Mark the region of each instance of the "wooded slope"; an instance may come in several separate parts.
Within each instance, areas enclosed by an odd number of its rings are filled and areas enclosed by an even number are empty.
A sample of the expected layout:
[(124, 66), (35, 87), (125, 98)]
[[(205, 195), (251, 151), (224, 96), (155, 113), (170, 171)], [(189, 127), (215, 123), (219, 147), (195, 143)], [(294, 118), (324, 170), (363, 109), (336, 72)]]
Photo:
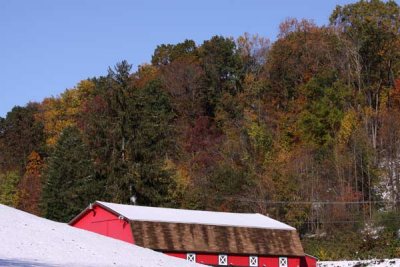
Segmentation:
[[(400, 181), (400, 8), (394, 1), (371, 0), (338, 7), (332, 13), (329, 25), (320, 27), (307, 20), (288, 19), (281, 24), (279, 37), (272, 44), (267, 38), (245, 34), (237, 39), (215, 36), (200, 45), (189, 39), (177, 44), (162, 44), (155, 49), (151, 62), (133, 70), (128, 62), (123, 61), (110, 68), (107, 76), (84, 80), (57, 97), (48, 97), (41, 102), (13, 108), (4, 119), (0, 117), (0, 202), (60, 221), (68, 221), (95, 199), (126, 204), (134, 194), (142, 205), (179, 207), (197, 209), (263, 213), (297, 227), (303, 236), (307, 251), (325, 259), (344, 257), (366, 257), (372, 255), (400, 256), (400, 245), (395, 233), (399, 227)], [(338, 248), (337, 243), (347, 245), (345, 249)]]

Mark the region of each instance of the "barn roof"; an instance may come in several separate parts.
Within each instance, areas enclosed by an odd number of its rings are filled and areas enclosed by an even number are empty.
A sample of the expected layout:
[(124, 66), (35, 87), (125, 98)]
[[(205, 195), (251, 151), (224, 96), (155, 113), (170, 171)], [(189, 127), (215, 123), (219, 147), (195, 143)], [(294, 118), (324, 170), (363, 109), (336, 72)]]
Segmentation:
[(96, 201), (97, 204), (117, 213), (129, 220), (134, 221), (141, 221), (167, 223), (174, 223), (195, 224), (219, 226), (225, 226), (268, 229), (285, 230), (295, 230), (295, 228), (266, 216), (256, 213), (237, 213), (219, 212), (164, 208), (139, 206), (135, 205), (127, 205)]
[[(132, 232), (136, 245), (155, 250), (167, 252), (195, 252), (228, 254), (304, 256), (304, 252), (298, 235), (295, 228), (260, 214), (218, 212), (163, 208), (147, 207), (132, 205), (126, 205), (97, 201), (92, 206), (97, 205), (121, 217), (130, 222)], [(91, 209), (91, 205), (72, 220), (70, 225), (83, 216)]]
[(264, 229), (260, 228), (239, 227), (210, 225), (192, 224), (154, 222), (138, 221), (131, 221), (131, 227), (136, 245), (160, 251), (171, 252), (184, 252), (207, 253), (230, 254), (265, 255), (294, 256), (304, 256), (304, 252), (298, 235), (295, 230)]

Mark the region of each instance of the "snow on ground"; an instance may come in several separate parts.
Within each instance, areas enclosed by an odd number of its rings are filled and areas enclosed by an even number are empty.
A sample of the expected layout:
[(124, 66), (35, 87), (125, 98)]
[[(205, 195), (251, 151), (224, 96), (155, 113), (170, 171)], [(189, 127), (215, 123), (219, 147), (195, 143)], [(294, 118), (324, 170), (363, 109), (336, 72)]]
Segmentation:
[(187, 267), (202, 266), (200, 265), (175, 258), (147, 249), (142, 248), (128, 243), (110, 238), (87, 231), (72, 227), (66, 224), (54, 222), (46, 219), (44, 219), (0, 204), (0, 266), (24, 267), (77, 266), (119, 266), (142, 267), (174, 267), (178, 266)]
[(400, 267), (400, 260), (399, 258), (397, 259), (378, 259), (370, 260), (348, 261), (319, 261), (317, 264), (318, 267)]

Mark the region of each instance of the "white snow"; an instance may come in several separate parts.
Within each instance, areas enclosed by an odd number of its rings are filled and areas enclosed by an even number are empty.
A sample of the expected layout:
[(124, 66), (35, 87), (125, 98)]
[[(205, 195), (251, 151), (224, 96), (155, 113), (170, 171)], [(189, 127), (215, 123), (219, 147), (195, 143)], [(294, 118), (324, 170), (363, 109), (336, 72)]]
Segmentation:
[(147, 249), (143, 248), (121, 241), (76, 228), (63, 223), (59, 223), (44, 219), (0, 204), (0, 266), (27, 266), (38, 267), (61, 266), (116, 266), (147, 267), (151, 266), (160, 267), (170, 267), (183, 266), (185, 267), (202, 266), (182, 259), (175, 258)]
[(398, 156), (394, 160), (389, 157), (383, 157), (380, 162), (379, 166), (383, 171), (380, 176), (380, 181), (374, 188), (379, 196), (380, 195), (385, 204), (386, 209), (390, 209), (395, 204), (396, 200), (396, 196), (400, 190), (397, 185), (396, 181), (397, 181), (399, 176), (400, 160), (400, 155), (396, 155)]
[(210, 225), (225, 226), (248, 227), (270, 229), (291, 230), (295, 230), (295, 228), (266, 216), (260, 214), (219, 212), (191, 210), (164, 208), (148, 207), (133, 205), (125, 205), (98, 201), (95, 203), (97, 203), (111, 210), (112, 210), (130, 220), (176, 223), (201, 224)]
[(369, 260), (347, 261), (319, 261), (317, 264), (318, 267), (371, 267), (400, 267), (400, 259), (396, 258), (398, 259), (377, 259)]

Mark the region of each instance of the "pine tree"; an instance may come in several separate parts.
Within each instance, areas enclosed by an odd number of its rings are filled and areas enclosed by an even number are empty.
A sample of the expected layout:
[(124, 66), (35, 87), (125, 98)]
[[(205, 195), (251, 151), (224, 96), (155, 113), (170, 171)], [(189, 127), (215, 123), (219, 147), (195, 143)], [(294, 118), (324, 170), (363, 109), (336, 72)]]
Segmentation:
[(137, 89), (133, 92), (134, 96), (128, 100), (126, 114), (126, 123), (124, 127), (127, 136), (123, 156), (109, 162), (113, 167), (108, 177), (107, 190), (110, 199), (115, 202), (129, 202), (130, 195), (135, 194), (138, 198), (138, 202), (145, 205), (165, 205), (168, 201), (170, 190), (174, 185), (173, 180), (168, 172), (163, 169), (164, 160), (168, 150), (171, 146), (172, 134), (172, 125), (173, 113), (167, 95), (161, 90), (159, 82), (151, 82), (142, 89)]
[(55, 147), (54, 152), (50, 158), (46, 175), (47, 181), (44, 186), (42, 200), (42, 206), (45, 217), (59, 221), (68, 221), (78, 214), (88, 203), (101, 198), (102, 182), (96, 178), (93, 164), (91, 160), (90, 155), (86, 146), (83, 142), (80, 133), (76, 128), (68, 127), (62, 133)]

